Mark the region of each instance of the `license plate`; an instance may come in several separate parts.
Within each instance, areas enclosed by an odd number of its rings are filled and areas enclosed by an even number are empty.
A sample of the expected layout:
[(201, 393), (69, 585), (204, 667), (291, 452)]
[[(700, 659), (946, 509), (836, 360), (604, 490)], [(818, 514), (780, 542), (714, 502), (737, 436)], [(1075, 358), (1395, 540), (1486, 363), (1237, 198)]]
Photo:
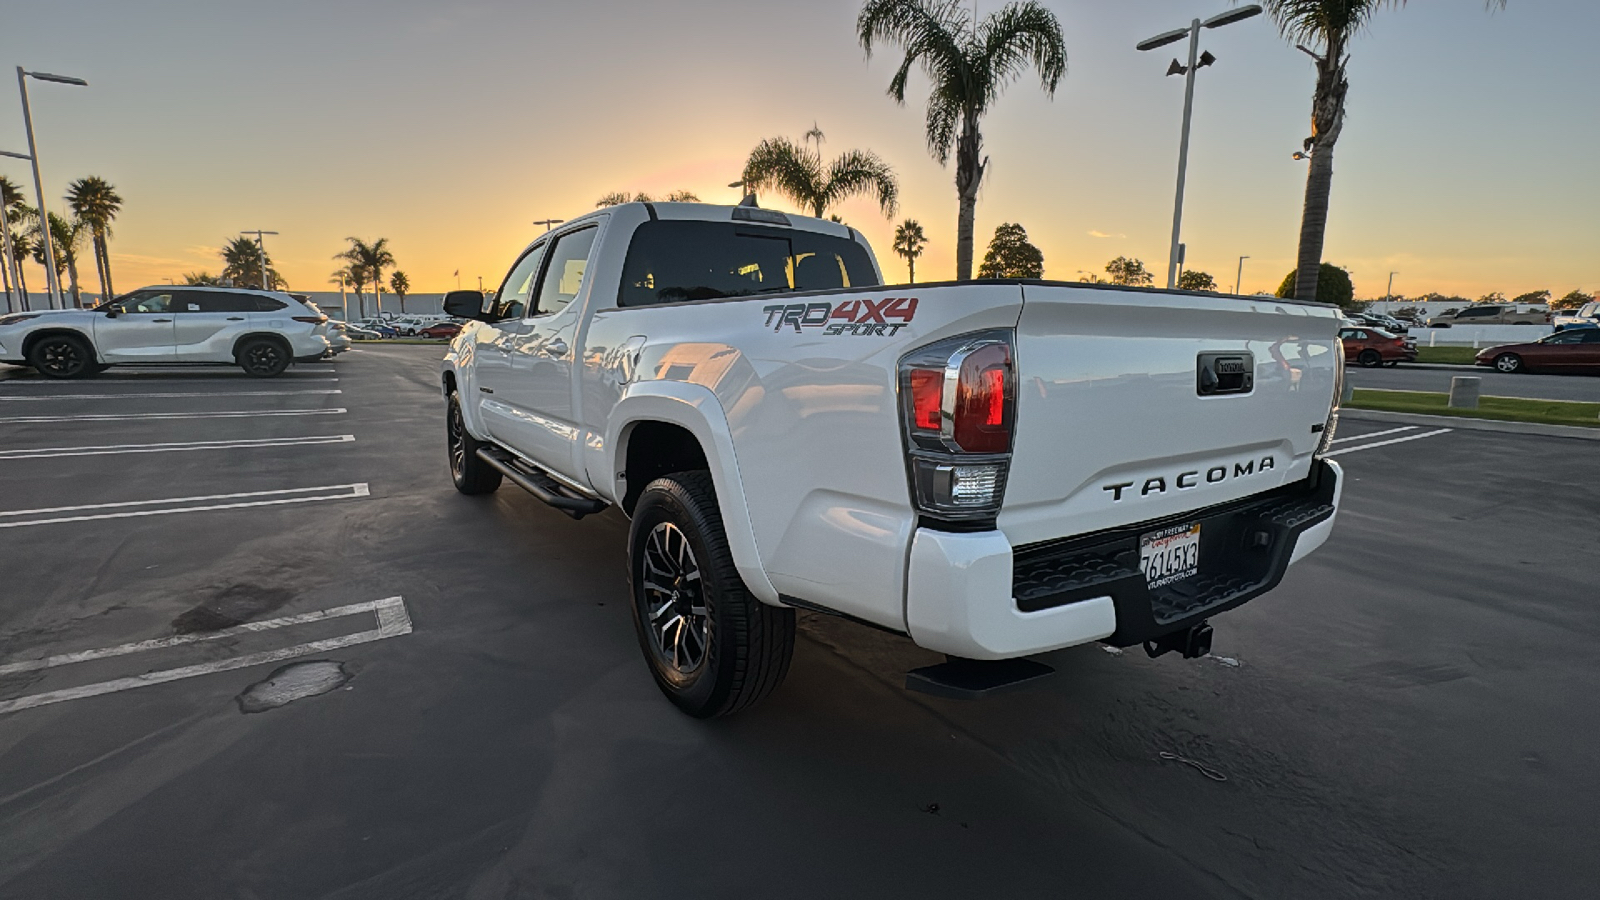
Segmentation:
[(1140, 570), (1146, 577), (1148, 587), (1153, 590), (1193, 576), (1198, 572), (1201, 527), (1199, 523), (1190, 523), (1143, 535), (1140, 540)]

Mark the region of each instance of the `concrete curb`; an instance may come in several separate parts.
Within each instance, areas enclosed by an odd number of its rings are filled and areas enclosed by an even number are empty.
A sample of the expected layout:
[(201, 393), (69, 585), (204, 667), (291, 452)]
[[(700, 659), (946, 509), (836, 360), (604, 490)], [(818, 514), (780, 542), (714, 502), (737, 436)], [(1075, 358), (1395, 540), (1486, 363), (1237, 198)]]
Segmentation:
[(1340, 410), (1341, 419), (1438, 427), (1448, 427), (1454, 429), (1569, 438), (1592, 441), (1600, 441), (1600, 428), (1590, 428), (1462, 417), (1422, 415), (1345, 407)]

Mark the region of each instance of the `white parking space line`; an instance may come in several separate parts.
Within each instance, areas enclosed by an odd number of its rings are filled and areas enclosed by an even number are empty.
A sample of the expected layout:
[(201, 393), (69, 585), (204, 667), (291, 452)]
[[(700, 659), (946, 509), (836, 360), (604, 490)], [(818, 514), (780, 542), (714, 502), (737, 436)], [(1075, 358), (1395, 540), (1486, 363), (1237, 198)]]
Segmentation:
[(377, 627), (366, 631), (184, 667), (146, 672), (140, 675), (0, 701), (0, 714), (128, 690), (140, 687), (265, 664), (405, 635), (414, 630), (401, 596), (376, 601), (242, 625), (210, 634), (184, 635), (32, 660), (0, 666), (0, 675), (41, 669), (260, 631), (368, 612), (375, 613)]
[(46, 448), (0, 451), (0, 461), (7, 460), (44, 458), (208, 450), (221, 450), (345, 443), (355, 441), (354, 436), (346, 434), (296, 437), (159, 443)]
[(1337, 438), (1329, 443), (1336, 444), (1350, 441), (1363, 440), (1408, 431), (1414, 430), (1419, 426), (1404, 426), (1395, 428), (1374, 432)]
[(1451, 432), (1454, 429), (1442, 428), (1417, 434), (1343, 448), (1324, 454), (1329, 457), (1401, 443), (1418, 440)]
[[(347, 484), (139, 501), (133, 501), (26, 510), (0, 511), (0, 528), (149, 516), (190, 512), (361, 498), (370, 496), (369, 484), (365, 483)], [(166, 506), (171, 504), (200, 504), (151, 509), (134, 509), (140, 507)], [(8, 517), (43, 516), (15, 521), (3, 521)], [(53, 514), (79, 512), (84, 515), (57, 516)], [(94, 512), (109, 509), (120, 510), (116, 512)], [(224, 503), (211, 503), (218, 500), (237, 501)]]
[(156, 399), (212, 397), (326, 395), (343, 393), (341, 389), (308, 389), (304, 390), (272, 391), (179, 392), (53, 395), (27, 396), (12, 396), (0, 395), (0, 401), (88, 400), (115, 399)]
[[(157, 378), (99, 379), (97, 383), (104, 387), (123, 386), (139, 386), (155, 384), (258, 384), (257, 380), (246, 377), (234, 378)], [(33, 381), (8, 380), (0, 379), (0, 385), (29, 389), (60, 388), (65, 386), (62, 382), (41, 380)], [(295, 377), (286, 380), (295, 384), (314, 383), (329, 383), (338, 382), (340, 378), (303, 378)]]
[(261, 417), (340, 415), (348, 412), (348, 408), (329, 408), (325, 409), (199, 412), (193, 413), (145, 413), (42, 416), (0, 417), (0, 423), (45, 423), (83, 421), (110, 421), (152, 419), (161, 420)]

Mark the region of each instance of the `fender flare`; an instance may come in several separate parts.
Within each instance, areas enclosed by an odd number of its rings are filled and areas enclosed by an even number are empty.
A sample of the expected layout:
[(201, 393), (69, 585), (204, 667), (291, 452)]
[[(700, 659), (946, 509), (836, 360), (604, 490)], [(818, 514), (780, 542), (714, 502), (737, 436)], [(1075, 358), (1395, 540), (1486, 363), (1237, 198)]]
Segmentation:
[(600, 455), (602, 465), (609, 465), (609, 471), (590, 472), (591, 483), (616, 488), (616, 475), (626, 464), (628, 440), (635, 425), (652, 420), (680, 426), (695, 436), (706, 456), (735, 567), (751, 593), (768, 605), (781, 605), (778, 593), (763, 568), (731, 436), (731, 430), (720, 402), (712, 391), (702, 385), (673, 381), (650, 381), (631, 384), (608, 417), (603, 445), (611, 451)]

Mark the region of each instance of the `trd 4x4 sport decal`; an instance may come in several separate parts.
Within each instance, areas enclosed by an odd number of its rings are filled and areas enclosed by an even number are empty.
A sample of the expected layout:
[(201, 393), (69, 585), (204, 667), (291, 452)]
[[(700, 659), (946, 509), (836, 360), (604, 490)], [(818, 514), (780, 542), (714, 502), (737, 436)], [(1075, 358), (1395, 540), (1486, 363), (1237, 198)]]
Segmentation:
[(912, 321), (919, 301), (914, 297), (852, 300), (834, 304), (819, 302), (766, 306), (763, 311), (766, 315), (765, 326), (781, 332), (787, 324), (798, 334), (805, 329), (821, 329), (824, 335), (872, 335), (893, 336)]

